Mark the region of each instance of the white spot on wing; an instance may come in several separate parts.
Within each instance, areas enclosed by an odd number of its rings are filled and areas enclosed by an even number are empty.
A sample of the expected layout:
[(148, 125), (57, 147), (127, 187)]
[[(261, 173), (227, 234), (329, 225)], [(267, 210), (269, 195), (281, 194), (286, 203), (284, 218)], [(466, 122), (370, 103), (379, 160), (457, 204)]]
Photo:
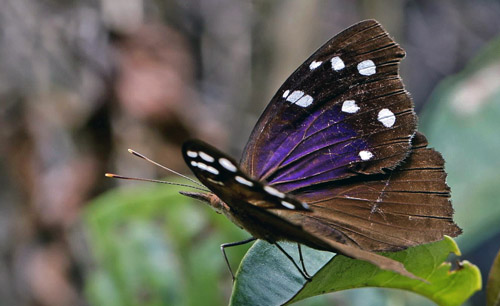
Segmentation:
[(359, 154), (360, 158), (364, 161), (370, 160), (374, 155), (369, 151), (365, 150), (363, 150), (359, 152)]
[(190, 150), (186, 151), (186, 155), (191, 158), (196, 158), (198, 155), (198, 153), (194, 151), (188, 151)]
[(292, 204), (286, 201), (281, 201), (281, 204), (285, 207), (289, 209), (293, 209), (291, 210), (295, 209), (295, 206)]
[(268, 186), (264, 186), (264, 190), (268, 193), (272, 195), (280, 198), (284, 198), (285, 196), (285, 194), (272, 187)]
[(219, 174), (219, 171), (215, 168), (211, 166), (207, 166), (206, 171), (212, 173), (212, 174), (217, 175)]
[(386, 127), (392, 127), (394, 124), (396, 120), (396, 118), (393, 112), (386, 108), (384, 108), (378, 113), (378, 117), (377, 119)]
[(310, 96), (308, 95), (304, 95), (303, 97), (298, 100), (295, 104), (302, 107), (306, 107), (313, 103), (314, 99)]
[(295, 90), (297, 91), (294, 91), (288, 96), (286, 100), (292, 103), (294, 103), (298, 101), (304, 94), (304, 92), (299, 90)]
[(372, 75), (376, 73), (376, 68), (375, 63), (371, 60), (367, 60), (360, 62), (357, 66), (358, 72), (362, 75), (368, 76)]
[(211, 166), (206, 165), (205, 163), (199, 162), (191, 161), (191, 165), (200, 169), (206, 171), (215, 175), (218, 175), (219, 173), (219, 171), (215, 168)]
[(253, 182), (252, 182), (248, 180), (243, 177), (239, 176), (235, 176), (235, 180), (241, 184), (246, 185), (250, 187), (253, 187), (254, 186)]
[(322, 63), (322, 61), (313, 61), (313, 63), (312, 61), (309, 67), (311, 71), (312, 70), (313, 70), (320, 66)]
[(219, 164), (227, 170), (231, 172), (237, 172), (237, 168), (232, 162), (225, 158), (219, 158)]
[(341, 69), (345, 68), (345, 65), (343, 61), (340, 57), (336, 56), (331, 59), (332, 69), (336, 71), (343, 70)]
[[(206, 170), (207, 169), (207, 165), (201, 162), (191, 162), (192, 165), (197, 167), (202, 170)], [(194, 165), (195, 164), (197, 165)]]
[(282, 98), (283, 96), (283, 98), (287, 98), (290, 92), (290, 90), (286, 90), (283, 94)]
[(210, 163), (214, 162), (216, 160), (213, 157), (204, 152), (199, 152), (200, 157), (204, 160)]
[(347, 100), (345, 101), (344, 101), (341, 109), (343, 112), (350, 113), (356, 113), (360, 108), (361, 107), (357, 106), (355, 101), (353, 100)]

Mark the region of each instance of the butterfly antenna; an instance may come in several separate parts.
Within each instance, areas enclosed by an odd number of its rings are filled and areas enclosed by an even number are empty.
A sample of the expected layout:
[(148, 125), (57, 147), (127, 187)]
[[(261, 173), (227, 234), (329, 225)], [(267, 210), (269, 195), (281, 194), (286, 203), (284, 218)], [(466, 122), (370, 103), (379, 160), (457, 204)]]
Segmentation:
[(182, 174), (167, 167), (162, 165), (143, 155), (131, 149), (128, 149), (128, 151), (132, 154), (149, 162), (165, 170), (181, 177), (190, 181), (195, 184), (199, 186), (204, 187), (204, 185), (189, 177)]
[(126, 180), (144, 181), (147, 182), (159, 183), (164, 184), (178, 186), (191, 188), (202, 191), (207, 192), (211, 192), (208, 190), (203, 188), (199, 188), (199, 187), (186, 184), (170, 182), (166, 181), (151, 179), (132, 177), (123, 176), (119, 175), (110, 173), (105, 173), (105, 176), (110, 178), (114, 178)]

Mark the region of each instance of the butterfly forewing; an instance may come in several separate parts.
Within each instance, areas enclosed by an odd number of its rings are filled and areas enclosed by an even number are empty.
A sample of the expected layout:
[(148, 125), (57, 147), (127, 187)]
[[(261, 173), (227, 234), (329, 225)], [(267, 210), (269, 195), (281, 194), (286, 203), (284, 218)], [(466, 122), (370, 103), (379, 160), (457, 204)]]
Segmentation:
[(317, 51), (291, 75), (278, 91), (254, 128), (242, 158), (242, 166), (251, 176), (279, 186), (281, 191), (290, 191), (313, 184), (342, 179), (360, 173), (380, 173), (385, 168), (393, 169), (408, 155), (409, 142), (416, 129), (416, 119), (411, 101), (398, 75), (399, 63), (405, 52), (394, 42), (376, 21), (370, 20), (355, 25), (333, 38)]
[[(222, 200), (230, 206), (236, 203), (246, 203), (242, 205), (253, 205), (262, 208), (272, 209), (270, 208), (293, 210), (308, 210), (308, 205), (299, 201), (292, 196), (279, 191), (273, 187), (264, 184), (251, 178), (245, 173), (240, 170), (238, 164), (230, 157), (210, 145), (198, 140), (192, 140), (184, 143), (183, 148), (183, 155), (186, 162), (199, 180), (212, 191)], [(245, 199), (245, 201), (236, 201), (239, 199)]]

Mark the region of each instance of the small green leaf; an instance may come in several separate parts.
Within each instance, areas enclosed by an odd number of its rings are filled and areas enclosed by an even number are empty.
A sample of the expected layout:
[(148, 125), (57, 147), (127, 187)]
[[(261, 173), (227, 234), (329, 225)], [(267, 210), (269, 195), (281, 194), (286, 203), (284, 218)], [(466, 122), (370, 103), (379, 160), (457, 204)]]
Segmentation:
[(488, 283), (486, 288), (487, 302), (487, 306), (500, 306), (500, 250), (496, 257), (489, 273)]
[[(337, 255), (332, 258), (332, 253), (318, 251), (307, 248), (303, 250), (306, 267), (311, 275), (315, 273), (312, 282), (306, 282), (295, 269), (290, 261), (274, 246), (262, 241), (258, 241), (247, 254), (242, 262), (238, 272), (231, 300), (231, 305), (279, 305), (298, 301), (310, 297), (326, 293), (355, 288), (368, 287), (379, 287), (404, 289), (427, 297), (440, 305), (459, 305), (466, 301), (472, 294), (481, 288), (481, 278), (479, 270), (476, 266), (466, 261), (462, 262), (460, 268), (454, 271), (450, 271), (451, 264), (445, 261), (450, 253), (461, 255), (457, 245), (451, 238), (447, 237), (442, 241), (414, 247), (403, 251), (382, 254), (404, 263), (407, 269), (416, 275), (428, 280), (429, 283), (407, 278), (393, 272), (382, 270), (369, 263)], [(298, 260), (298, 254), (295, 245), (283, 244), (288, 253)]]

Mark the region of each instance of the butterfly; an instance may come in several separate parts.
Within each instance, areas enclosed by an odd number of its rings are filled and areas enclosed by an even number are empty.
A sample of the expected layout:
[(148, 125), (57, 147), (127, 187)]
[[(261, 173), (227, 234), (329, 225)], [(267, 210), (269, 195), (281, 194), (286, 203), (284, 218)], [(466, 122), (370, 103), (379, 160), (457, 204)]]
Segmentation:
[[(201, 183), (208, 188), (210, 192), (181, 192), (186, 195), (206, 202), (252, 235), (245, 241), (221, 245), (227, 263), (224, 248), (260, 239), (275, 245), (283, 251), (278, 242), (288, 241), (366, 261), (382, 268), (415, 278), (401, 263), (375, 253), (382, 251), (397, 251), (413, 246), (443, 239), (443, 235), (456, 236), (462, 232), (452, 219), (453, 211), (450, 200), (450, 190), (445, 181), (444, 161), (439, 152), (427, 147), (426, 137), (417, 131), (417, 119), (412, 101), (399, 76), (399, 64), (405, 53), (376, 20), (366, 20), (353, 25), (328, 41), (303, 63), (281, 86), (261, 116), (253, 130), (239, 162), (203, 141), (191, 140), (184, 143), (182, 153), (187, 164)], [(302, 269), (285, 253), (305, 278), (309, 278), (302, 260)]]

